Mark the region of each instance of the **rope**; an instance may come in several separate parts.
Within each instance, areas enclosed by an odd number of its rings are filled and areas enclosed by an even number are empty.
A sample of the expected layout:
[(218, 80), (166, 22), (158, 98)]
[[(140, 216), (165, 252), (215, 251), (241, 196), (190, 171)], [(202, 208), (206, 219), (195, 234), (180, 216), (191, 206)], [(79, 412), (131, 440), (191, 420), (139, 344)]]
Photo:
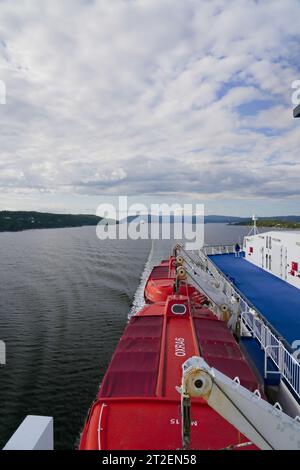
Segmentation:
[(220, 449), (218, 450), (231, 450), (239, 448), (246, 447), (253, 445), (253, 443), (249, 441), (247, 442), (236, 444), (229, 445), (228, 447)]

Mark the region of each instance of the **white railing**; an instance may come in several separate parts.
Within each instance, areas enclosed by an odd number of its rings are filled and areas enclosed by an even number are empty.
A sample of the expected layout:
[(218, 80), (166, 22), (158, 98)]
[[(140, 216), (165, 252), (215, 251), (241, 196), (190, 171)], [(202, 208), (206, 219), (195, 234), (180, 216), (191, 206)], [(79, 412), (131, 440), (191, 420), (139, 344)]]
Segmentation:
[[(241, 311), (241, 322), (249, 329), (253, 336), (257, 339), (265, 353), (265, 377), (266, 379), (268, 374), (279, 373), (284, 377), (299, 399), (300, 397), (300, 364), (287, 349), (280, 339), (273, 333), (265, 322), (254, 314), (249, 311)], [(268, 371), (268, 358), (270, 358), (275, 365), (278, 371)]]
[(234, 253), (235, 251), (235, 245), (205, 245), (202, 249), (203, 253), (207, 256), (211, 255), (226, 254)]
[[(255, 306), (253, 306), (225, 275), (218, 269), (208, 256), (208, 254), (228, 254), (231, 246), (215, 245), (210, 247), (206, 246), (199, 251), (187, 252), (183, 250), (197, 266), (201, 266), (210, 272), (217, 284), (221, 285), (224, 294), (230, 299), (234, 296), (239, 301), (240, 307), (240, 311), (241, 323), (252, 336), (256, 338), (265, 354), (265, 379), (269, 373), (280, 373), (285, 379), (300, 401), (300, 364), (291, 353), (277, 331), (272, 327)], [(268, 359), (269, 357), (275, 365), (278, 371), (267, 371)], [(234, 251), (234, 244), (232, 248)]]

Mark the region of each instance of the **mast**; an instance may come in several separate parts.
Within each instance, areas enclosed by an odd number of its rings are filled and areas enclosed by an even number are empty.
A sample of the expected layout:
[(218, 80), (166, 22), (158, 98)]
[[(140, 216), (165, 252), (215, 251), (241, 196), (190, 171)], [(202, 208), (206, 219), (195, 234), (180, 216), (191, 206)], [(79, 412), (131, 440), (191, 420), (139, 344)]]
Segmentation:
[(258, 218), (254, 213), (252, 217), (253, 225), (247, 236), (256, 235), (260, 232), (259, 231), (257, 227), (257, 222)]

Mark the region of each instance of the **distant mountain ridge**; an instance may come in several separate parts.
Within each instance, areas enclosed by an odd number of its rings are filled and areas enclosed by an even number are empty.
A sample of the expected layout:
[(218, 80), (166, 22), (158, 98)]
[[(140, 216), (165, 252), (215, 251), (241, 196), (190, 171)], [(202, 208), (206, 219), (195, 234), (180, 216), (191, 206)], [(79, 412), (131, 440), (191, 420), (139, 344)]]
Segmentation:
[[(274, 227), (276, 226), (286, 228), (298, 228), (298, 223), (300, 223), (300, 216), (288, 215), (289, 216), (259, 217), (257, 223), (258, 226)], [(206, 215), (204, 218), (204, 223), (222, 223), (236, 225), (253, 225), (252, 217), (224, 216), (226, 215)], [(160, 216), (146, 214), (142, 215), (131, 215), (119, 222), (126, 222), (130, 223), (134, 220), (140, 219), (142, 221), (150, 223), (151, 222), (160, 223), (170, 221), (171, 224), (182, 221), (182, 216)], [(185, 221), (191, 223), (195, 223), (197, 218), (194, 216), (185, 216)]]
[[(159, 222), (166, 221), (170, 220), (171, 223), (180, 222), (183, 216), (178, 216), (172, 215), (168, 216), (160, 215), (161, 216), (146, 214), (142, 215), (131, 215), (126, 218), (128, 219), (123, 219), (129, 223), (138, 218), (147, 222)], [(245, 219), (238, 217), (233, 216), (213, 215), (209, 215), (204, 217), (205, 223), (228, 223), (239, 222), (245, 220)], [(197, 216), (190, 216), (186, 215), (185, 220), (190, 222), (195, 223)]]
[[(5, 211), (0, 211), (0, 232), (9, 231), (17, 231), (48, 228), (60, 228), (90, 226), (96, 226), (103, 218), (94, 215), (84, 214), (62, 214), (48, 213), (33, 211)], [(290, 215), (286, 216), (264, 217), (258, 217), (258, 225), (260, 226), (290, 228), (300, 228), (300, 216)], [(252, 218), (220, 215), (207, 215), (203, 218), (205, 223), (219, 223), (237, 225), (252, 225)], [(131, 222), (139, 218), (140, 221), (161, 223), (169, 220), (169, 216), (151, 216), (146, 214), (144, 215), (131, 215), (120, 221), (120, 223)], [(180, 222), (183, 217), (170, 215), (170, 223)], [(192, 223), (196, 223), (196, 216), (185, 216), (185, 221)], [(108, 220), (107, 223), (119, 223), (118, 221), (112, 221)]]
[[(275, 217), (260, 217), (257, 221), (257, 227), (273, 228), (294, 229), (300, 229), (300, 216), (277, 216)], [(240, 225), (247, 226), (253, 224), (252, 219), (248, 218), (243, 220), (239, 222), (233, 222), (232, 225)]]

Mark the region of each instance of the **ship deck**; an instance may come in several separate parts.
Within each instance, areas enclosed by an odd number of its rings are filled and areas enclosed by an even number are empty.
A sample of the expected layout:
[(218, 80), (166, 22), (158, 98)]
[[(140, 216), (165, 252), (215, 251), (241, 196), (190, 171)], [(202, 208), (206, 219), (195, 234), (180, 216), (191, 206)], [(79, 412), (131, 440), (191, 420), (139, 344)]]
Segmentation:
[(296, 340), (300, 338), (300, 290), (271, 274), (245, 260), (243, 257), (235, 258), (234, 254), (209, 255), (211, 260), (233, 283), (239, 290), (264, 316), (269, 322), (290, 345)]

